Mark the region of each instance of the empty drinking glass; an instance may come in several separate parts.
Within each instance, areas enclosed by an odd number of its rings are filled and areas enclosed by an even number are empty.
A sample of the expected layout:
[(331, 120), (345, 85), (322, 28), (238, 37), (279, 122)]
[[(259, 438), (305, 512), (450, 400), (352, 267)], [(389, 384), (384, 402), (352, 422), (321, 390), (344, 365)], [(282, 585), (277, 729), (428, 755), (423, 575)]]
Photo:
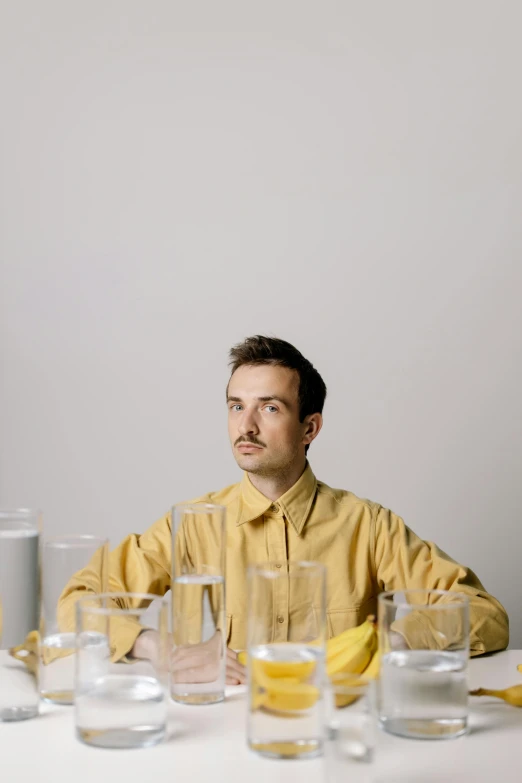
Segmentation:
[(104, 593), (107, 589), (108, 553), (108, 539), (88, 535), (72, 535), (45, 539), (42, 548), (42, 597), (39, 687), (42, 698), (53, 703), (72, 704), (74, 700), (75, 632), (75, 605), (78, 595), (75, 591), (77, 585), (76, 574), (83, 569), (83, 582), (87, 581), (93, 593)]
[[(168, 632), (168, 601), (150, 594), (108, 593), (104, 595), (86, 597), (77, 601), (77, 657), (75, 691), (75, 720), (77, 737), (86, 744), (107, 748), (134, 748), (155, 745), (165, 737), (168, 696), (169, 647)], [(130, 653), (120, 658), (116, 650), (132, 648), (133, 641), (141, 631), (150, 631), (155, 644), (149, 647), (148, 658), (131, 657)]]
[(314, 562), (282, 562), (253, 565), (249, 568), (248, 577), (248, 741), (250, 748), (265, 756), (276, 758), (306, 758), (320, 754), (323, 748), (324, 726), (324, 702), (323, 698), (325, 647), (325, 567)]
[(442, 590), (409, 590), (402, 592), (383, 593), (379, 597), (379, 626), (381, 661), (378, 700), (379, 722), (386, 731), (400, 736), (427, 739), (439, 739), (459, 736), (467, 731), (468, 717), (468, 692), (467, 673), (469, 650), (469, 605), (466, 595)]
[(38, 714), (39, 699), (36, 677), (38, 646), (39, 590), (40, 586), (39, 567), (39, 536), (41, 528), (41, 514), (37, 511), (20, 509), (16, 510), (0, 510), (0, 720), (5, 721), (25, 720)]
[(224, 697), (226, 662), (225, 587), (225, 507), (202, 503), (190, 504), (179, 504), (173, 508), (172, 569), (173, 652), (171, 658), (171, 695), (174, 700), (188, 704), (208, 704), (222, 701)]

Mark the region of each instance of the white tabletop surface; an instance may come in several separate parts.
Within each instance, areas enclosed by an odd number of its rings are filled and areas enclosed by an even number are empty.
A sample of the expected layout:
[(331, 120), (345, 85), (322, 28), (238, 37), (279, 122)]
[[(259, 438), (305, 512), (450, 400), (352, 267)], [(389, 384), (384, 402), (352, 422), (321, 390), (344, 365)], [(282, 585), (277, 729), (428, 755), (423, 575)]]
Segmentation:
[[(254, 783), (258, 781), (302, 783), (338, 783), (328, 778), (325, 759), (278, 761), (260, 758), (247, 748), (245, 740), (246, 688), (228, 688), (226, 701), (218, 706), (190, 707), (171, 703), (168, 740), (153, 748), (134, 750), (106, 750), (87, 747), (74, 738), (73, 707), (44, 706), (39, 718), (17, 723), (0, 723), (0, 781), (7, 783), (21, 781), (63, 783), (142, 783), (200, 781), (236, 783)], [(456, 740), (421, 741), (396, 738), (380, 732), (375, 761), (368, 765), (354, 764), (347, 765), (341, 779), (347, 783), (450, 783), (457, 781), (464, 783), (522, 783), (522, 711), (491, 698), (471, 698), (471, 733)], [(522, 662), (522, 652), (513, 650), (470, 661), (470, 687), (489, 687), (500, 688), (522, 682), (522, 676), (515, 667)]]

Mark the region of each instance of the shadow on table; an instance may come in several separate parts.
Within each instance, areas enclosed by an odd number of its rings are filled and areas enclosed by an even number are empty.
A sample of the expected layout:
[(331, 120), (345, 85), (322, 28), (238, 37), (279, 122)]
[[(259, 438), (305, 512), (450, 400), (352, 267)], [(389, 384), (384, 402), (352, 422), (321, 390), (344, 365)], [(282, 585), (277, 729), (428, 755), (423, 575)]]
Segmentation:
[(246, 701), (245, 692), (244, 690), (242, 691), (235, 692), (229, 693), (228, 692), (225, 699), (225, 703), (229, 702), (242, 701)]
[(187, 737), (196, 732), (190, 732), (190, 727), (180, 721), (174, 721), (176, 722), (169, 721), (167, 732), (164, 742), (165, 743), (177, 742)]
[(500, 728), (513, 727), (522, 727), (522, 710), (497, 702), (492, 701), (474, 705), (473, 713), (470, 719), (470, 728), (469, 735), (473, 736), (491, 731), (495, 731)]

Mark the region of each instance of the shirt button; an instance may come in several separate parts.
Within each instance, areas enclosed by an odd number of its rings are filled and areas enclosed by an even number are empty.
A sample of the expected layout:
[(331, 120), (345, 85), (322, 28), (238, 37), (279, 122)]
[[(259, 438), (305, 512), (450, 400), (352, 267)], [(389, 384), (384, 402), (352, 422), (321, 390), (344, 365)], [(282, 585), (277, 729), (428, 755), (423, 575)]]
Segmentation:
[(279, 510), (279, 505), (277, 504), (272, 504), (270, 508), (272, 512), (277, 513)]
[(280, 569), (282, 564), (278, 563), (277, 563), (276, 562), (275, 567), (279, 569), (279, 567)]
[(278, 623), (284, 623), (284, 617), (282, 616), (278, 616), (277, 619)]

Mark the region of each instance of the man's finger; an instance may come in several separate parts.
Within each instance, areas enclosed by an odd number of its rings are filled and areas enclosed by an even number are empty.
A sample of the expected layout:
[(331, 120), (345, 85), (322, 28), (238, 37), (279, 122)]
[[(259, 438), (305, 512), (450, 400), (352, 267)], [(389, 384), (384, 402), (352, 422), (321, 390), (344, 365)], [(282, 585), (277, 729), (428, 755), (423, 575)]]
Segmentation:
[(227, 676), (226, 680), (226, 684), (229, 685), (238, 685), (243, 684), (236, 678), (234, 678)]
[(235, 666), (229, 664), (227, 667), (227, 677), (233, 677), (237, 679), (242, 684), (246, 683), (246, 672), (242, 671), (239, 664)]
[(230, 668), (246, 676), (246, 668), (240, 663), (236, 660), (229, 660), (231, 659), (227, 660), (227, 668)]

